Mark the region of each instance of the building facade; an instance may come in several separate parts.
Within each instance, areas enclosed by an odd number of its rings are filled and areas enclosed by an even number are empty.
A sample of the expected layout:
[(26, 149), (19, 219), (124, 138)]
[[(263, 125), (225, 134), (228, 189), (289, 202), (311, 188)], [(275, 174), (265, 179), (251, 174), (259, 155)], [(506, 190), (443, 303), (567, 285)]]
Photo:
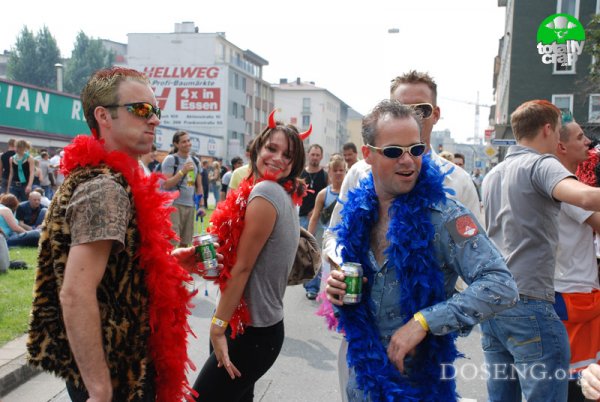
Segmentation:
[(193, 144), (193, 151), (202, 156), (229, 160), (235, 156), (244, 156), (245, 147), (265, 126), (268, 114), (273, 107), (273, 92), (268, 82), (263, 80), (262, 69), (269, 62), (249, 50), (243, 50), (227, 40), (224, 33), (199, 33), (193, 22), (176, 23), (173, 33), (128, 33), (127, 65), (147, 74), (155, 91), (159, 105), (164, 111), (157, 134), (157, 147), (162, 150), (168, 150), (171, 144), (172, 136), (177, 130), (184, 130), (190, 133)]
[[(493, 109), (495, 124), (495, 138), (500, 139), (514, 138), (510, 125), (510, 114), (523, 102), (534, 99), (547, 99), (563, 110), (569, 110), (590, 137), (598, 136), (600, 125), (600, 94), (591, 89), (587, 79), (592, 59), (586, 48), (589, 44), (583, 46), (583, 50), (570, 64), (557, 61), (547, 64), (543, 61), (544, 51), (538, 47), (537, 35), (538, 29), (545, 19), (555, 14), (562, 13), (568, 14), (578, 19), (585, 28), (593, 15), (599, 12), (600, 0), (498, 0), (498, 6), (506, 9), (505, 33), (499, 42), (499, 48), (494, 65), (494, 87), (497, 106)], [(505, 154), (506, 148), (500, 148), (501, 154)]]
[(332, 154), (341, 152), (342, 145), (349, 140), (347, 128), (349, 106), (326, 89), (317, 86), (312, 82), (303, 82), (299, 77), (295, 81), (290, 82), (286, 79), (281, 79), (279, 84), (274, 84), (274, 102), (278, 109), (277, 119), (296, 125), (300, 131), (306, 131), (312, 123), (312, 133), (305, 145), (306, 150), (312, 144), (322, 145), (324, 152), (322, 164), (326, 165)]

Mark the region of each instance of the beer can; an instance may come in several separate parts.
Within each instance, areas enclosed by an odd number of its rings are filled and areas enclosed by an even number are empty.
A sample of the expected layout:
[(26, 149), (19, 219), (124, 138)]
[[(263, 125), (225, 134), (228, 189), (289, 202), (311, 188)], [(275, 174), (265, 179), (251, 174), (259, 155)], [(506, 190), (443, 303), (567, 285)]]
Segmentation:
[(362, 285), (363, 269), (360, 263), (348, 262), (347, 263), (343, 263), (341, 269), (345, 276), (346, 290), (346, 294), (344, 295), (342, 300), (344, 304), (356, 304), (361, 301), (362, 289)]
[(191, 170), (187, 172), (187, 186), (194, 186), (195, 180), (195, 172), (192, 170)]
[(196, 253), (201, 256), (204, 267), (202, 275), (203, 279), (215, 279), (219, 277), (220, 271), (218, 267), (218, 263), (215, 249), (213, 244), (214, 240), (212, 234), (203, 234), (193, 236), (193, 243)]

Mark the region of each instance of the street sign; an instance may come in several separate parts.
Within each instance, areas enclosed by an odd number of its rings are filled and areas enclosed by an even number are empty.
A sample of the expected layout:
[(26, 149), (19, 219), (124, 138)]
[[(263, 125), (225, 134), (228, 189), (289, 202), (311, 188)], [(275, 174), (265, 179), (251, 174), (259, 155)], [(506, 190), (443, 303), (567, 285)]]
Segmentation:
[(491, 142), (492, 145), (499, 146), (507, 146), (516, 145), (516, 140), (514, 139), (492, 139)]

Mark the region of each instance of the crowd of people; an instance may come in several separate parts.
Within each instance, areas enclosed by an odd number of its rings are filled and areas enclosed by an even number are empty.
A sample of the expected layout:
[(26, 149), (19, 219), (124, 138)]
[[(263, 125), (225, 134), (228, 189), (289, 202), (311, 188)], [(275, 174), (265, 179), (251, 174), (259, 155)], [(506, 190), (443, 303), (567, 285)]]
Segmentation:
[[(64, 378), (72, 401), (252, 401), (255, 384), (276, 361), (285, 338), (283, 299), (298, 249), (301, 228), (307, 229), (322, 247), (321, 267), (305, 285), (306, 298), (330, 305), (328, 320), (345, 336), (339, 350), (338, 373), (343, 401), (457, 400), (455, 380), (444, 378), (441, 371), (460, 355), (454, 341), (480, 324), (490, 401), (573, 401), (600, 397), (600, 288), (593, 232), (600, 230), (600, 190), (595, 168), (600, 160), (578, 123), (547, 101), (533, 100), (520, 105), (510, 118), (517, 145), (509, 148), (506, 158), (485, 175), (464, 171), (464, 155), (436, 153), (430, 144), (431, 130), (441, 117), (435, 80), (426, 73), (410, 71), (392, 80), (388, 100), (381, 101), (362, 119), (362, 146), (348, 142), (323, 165), (324, 149), (293, 126), (276, 120), (273, 112), (265, 129), (246, 147), (246, 165), (241, 157), (232, 158), (230, 167), (192, 155), (190, 135), (184, 131), (175, 132), (172, 152), (158, 163), (153, 139), (162, 114), (147, 77), (135, 70), (116, 66), (93, 73), (81, 94), (83, 109), (92, 136), (78, 136), (64, 151), (62, 178), (41, 179), (57, 168), (45, 151), (34, 159), (26, 141), (15, 141), (2, 158), (3, 195), (0, 199), (0, 226), (6, 245), (40, 245), (28, 344), (29, 363)], [(184, 283), (205, 268), (192, 245), (195, 218), (211, 194), (216, 202), (208, 231), (213, 234), (221, 273), (216, 280), (221, 293), (210, 323), (210, 354), (191, 388), (185, 381), (190, 294)], [(340, 266), (358, 262), (364, 270), (362, 297), (356, 304), (344, 303), (348, 283)], [(53, 201), (45, 208), (43, 194)]]

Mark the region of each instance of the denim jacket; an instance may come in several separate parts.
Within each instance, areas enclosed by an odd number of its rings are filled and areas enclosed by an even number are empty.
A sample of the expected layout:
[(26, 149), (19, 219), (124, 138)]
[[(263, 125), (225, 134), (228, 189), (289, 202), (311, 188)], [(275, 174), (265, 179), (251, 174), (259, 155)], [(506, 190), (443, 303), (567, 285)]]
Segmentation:
[[(516, 284), (501, 255), (467, 208), (453, 200), (448, 200), (445, 205), (439, 204), (431, 208), (431, 219), (435, 229), (434, 246), (439, 265), (444, 274), (444, 284), (447, 300), (426, 308), (421, 311), (434, 335), (443, 335), (456, 330), (462, 335), (467, 335), (474, 325), (491, 317), (496, 313), (513, 306), (519, 298)], [(377, 323), (382, 343), (387, 347), (392, 334), (408, 320), (399, 307), (400, 289), (393, 262), (387, 260), (379, 267), (370, 250), (369, 258), (375, 273), (371, 289), (371, 308)], [(462, 292), (457, 293), (454, 288), (458, 275), (470, 286)], [(459, 224), (466, 221), (471, 226), (467, 231)]]

